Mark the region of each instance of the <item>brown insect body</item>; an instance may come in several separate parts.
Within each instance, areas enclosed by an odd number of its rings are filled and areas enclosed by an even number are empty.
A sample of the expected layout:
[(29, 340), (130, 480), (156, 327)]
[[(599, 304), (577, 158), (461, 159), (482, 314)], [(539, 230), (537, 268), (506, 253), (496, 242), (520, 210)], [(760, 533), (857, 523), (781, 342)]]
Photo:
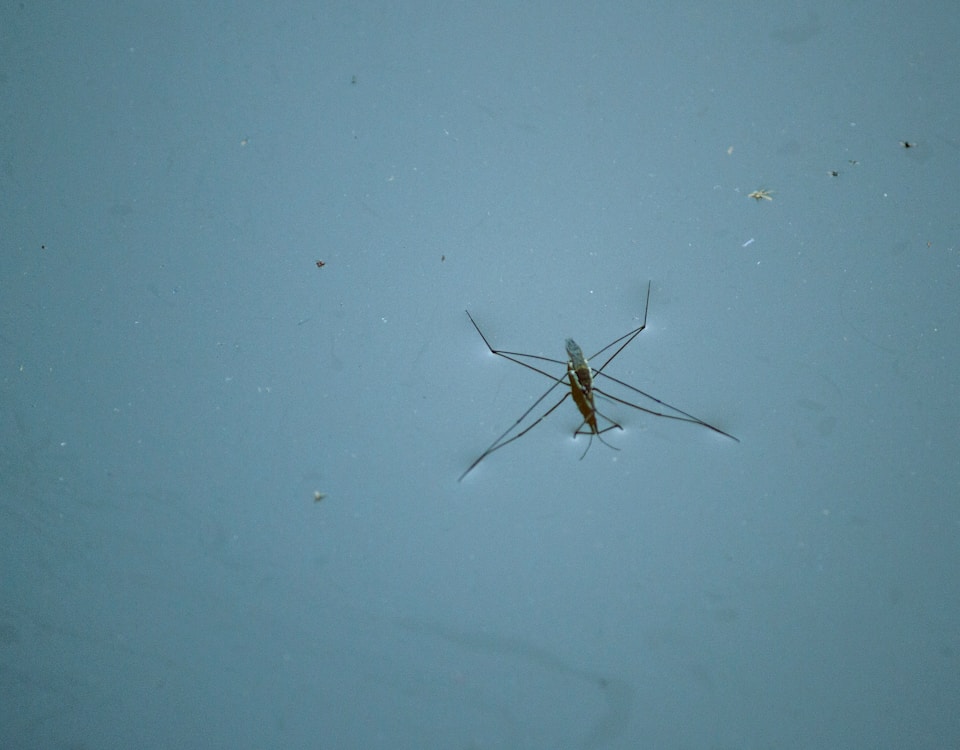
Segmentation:
[(585, 421), (577, 431), (578, 435), (584, 424), (589, 426), (591, 434), (600, 435), (596, 417), (596, 410), (593, 391), (593, 380), (591, 368), (581, 349), (574, 340), (567, 338), (565, 344), (569, 359), (567, 363), (567, 372), (573, 399)]

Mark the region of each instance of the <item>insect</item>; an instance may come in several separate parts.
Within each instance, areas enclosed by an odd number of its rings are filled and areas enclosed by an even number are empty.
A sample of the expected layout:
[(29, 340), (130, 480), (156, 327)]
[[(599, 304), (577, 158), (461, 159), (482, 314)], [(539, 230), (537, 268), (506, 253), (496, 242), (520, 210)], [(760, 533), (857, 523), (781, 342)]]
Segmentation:
[(325, 262), (321, 260), (317, 260), (315, 264), (317, 268), (323, 268), (326, 264)]
[(772, 195), (774, 191), (766, 189), (759, 189), (750, 193), (747, 197), (755, 199), (757, 201), (764, 200), (771, 201), (773, 200)]
[[(593, 368), (574, 339), (567, 339), (565, 344), (568, 358), (566, 362), (542, 356), (494, 349), (468, 311), (468, 317), (491, 353), (502, 357), (543, 375), (554, 382), (544, 393), (468, 467), (457, 480), (462, 481), (474, 468), (492, 453), (527, 434), (560, 406), (568, 397), (572, 397), (581, 415), (581, 421), (573, 436), (588, 435), (589, 441), (580, 459), (585, 457), (595, 437), (610, 448), (619, 450), (603, 439), (602, 435), (614, 429), (624, 429), (619, 423), (599, 411), (596, 406), (597, 395), (619, 404), (624, 405), (653, 416), (697, 424), (740, 443), (738, 438), (605, 372), (605, 368), (646, 328), (651, 286), (648, 282), (643, 321), (641, 325), (608, 344), (589, 359), (595, 359), (611, 349), (615, 349), (599, 368)], [(608, 393), (594, 383), (600, 377), (649, 400), (654, 406), (649, 408)], [(568, 385), (570, 390), (533, 422), (516, 432), (530, 414), (561, 385)], [(520, 358), (567, 366), (565, 376), (557, 377)]]

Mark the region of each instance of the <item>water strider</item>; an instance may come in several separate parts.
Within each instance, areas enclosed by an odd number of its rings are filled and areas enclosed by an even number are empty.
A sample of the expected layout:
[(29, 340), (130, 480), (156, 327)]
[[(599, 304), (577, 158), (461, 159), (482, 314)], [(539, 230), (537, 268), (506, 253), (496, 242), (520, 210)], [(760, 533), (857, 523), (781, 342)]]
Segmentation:
[[(619, 423), (600, 412), (596, 407), (596, 395), (654, 416), (697, 424), (738, 442), (738, 438), (694, 416), (604, 372), (605, 368), (646, 328), (651, 286), (649, 281), (642, 325), (606, 345), (589, 359), (595, 359), (613, 347), (617, 347), (598, 369), (591, 367), (580, 346), (572, 339), (566, 339), (567, 362), (563, 362), (546, 357), (494, 349), (468, 311), (467, 315), (491, 353), (502, 357), (543, 375), (555, 382), (465, 470), (457, 481), (462, 481), (479, 463), (492, 453), (528, 433), (571, 396), (583, 419), (573, 435), (588, 435), (589, 442), (581, 457), (583, 459), (590, 447), (594, 436), (613, 450), (619, 450), (605, 441), (601, 435), (613, 429), (623, 429)], [(597, 387), (594, 382), (597, 377), (602, 377), (647, 399), (670, 413), (645, 407), (613, 395)], [(570, 390), (533, 422), (514, 434), (527, 417), (559, 386), (567, 384)], [(566, 366), (566, 375), (559, 378), (519, 358), (548, 362)], [(605, 426), (601, 428), (597, 418), (604, 420)]]

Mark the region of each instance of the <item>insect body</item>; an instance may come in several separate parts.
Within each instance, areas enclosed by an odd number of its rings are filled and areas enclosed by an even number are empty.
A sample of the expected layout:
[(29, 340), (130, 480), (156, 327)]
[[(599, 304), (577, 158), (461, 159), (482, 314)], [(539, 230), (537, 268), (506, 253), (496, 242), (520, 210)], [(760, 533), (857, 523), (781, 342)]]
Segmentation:
[[(650, 283), (648, 285), (643, 323), (637, 328), (618, 338), (597, 352), (591, 359), (595, 359), (610, 349), (617, 347), (598, 369), (592, 368), (579, 345), (572, 339), (566, 339), (567, 363), (541, 356), (494, 349), (468, 311), (467, 315), (491, 353), (495, 354), (541, 374), (554, 382), (525, 412), (474, 461), (458, 479), (459, 482), (490, 454), (528, 433), (571, 396), (583, 419), (573, 435), (588, 435), (590, 439), (581, 459), (587, 454), (594, 436), (610, 448), (619, 450), (602, 439), (602, 434), (614, 429), (623, 429), (620, 424), (596, 409), (596, 395), (654, 416), (697, 424), (739, 442), (736, 437), (698, 418), (604, 372), (605, 368), (645, 329), (650, 295)], [(602, 377), (636, 394), (651, 403), (651, 407), (646, 407), (608, 393), (595, 385), (596, 377)], [(570, 390), (533, 422), (520, 430), (521, 423), (557, 388), (565, 383), (569, 385)], [(566, 365), (566, 378), (558, 378), (524, 359)], [(605, 426), (601, 428), (598, 418), (604, 420)]]
[(567, 363), (567, 372), (574, 400), (584, 418), (584, 422), (590, 426), (593, 433), (597, 433), (596, 414), (593, 391), (592, 373), (587, 360), (584, 356), (581, 349), (573, 339), (567, 338), (565, 346), (569, 359)]
[[(583, 456), (588, 451), (594, 435), (603, 442), (615, 450), (620, 450), (610, 445), (600, 437), (602, 433), (614, 428), (623, 429), (620, 425), (606, 417), (600, 416), (609, 421), (610, 425), (602, 430), (598, 427), (593, 384), (593, 372), (579, 345), (573, 339), (567, 338), (565, 344), (568, 356), (567, 367), (567, 376), (570, 384), (572, 397), (583, 418), (581, 425), (577, 429), (574, 434), (586, 434), (590, 435), (590, 442), (585, 450)], [(583, 427), (589, 427), (588, 431), (584, 433)]]

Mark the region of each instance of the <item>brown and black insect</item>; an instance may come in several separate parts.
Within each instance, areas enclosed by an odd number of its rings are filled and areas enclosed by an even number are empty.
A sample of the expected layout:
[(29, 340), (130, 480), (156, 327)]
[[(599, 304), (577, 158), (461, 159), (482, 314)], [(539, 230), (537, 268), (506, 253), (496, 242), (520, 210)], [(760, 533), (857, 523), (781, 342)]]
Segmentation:
[[(619, 423), (599, 411), (596, 406), (597, 395), (616, 403), (627, 406), (653, 416), (696, 424), (738, 442), (738, 438), (603, 371), (646, 327), (651, 287), (648, 283), (643, 323), (601, 349), (589, 359), (595, 359), (609, 350), (617, 347), (598, 369), (591, 367), (580, 346), (572, 339), (567, 339), (565, 343), (568, 358), (565, 362), (542, 356), (494, 349), (468, 311), (467, 315), (491, 353), (502, 357), (543, 375), (555, 382), (463, 472), (458, 481), (462, 480), (490, 454), (527, 434), (562, 404), (570, 396), (581, 414), (581, 421), (573, 436), (588, 435), (589, 442), (580, 458), (584, 458), (590, 447), (594, 436), (610, 448), (619, 450), (605, 441), (602, 435), (614, 429), (624, 429)], [(652, 409), (611, 394), (595, 385), (596, 378), (603, 378), (652, 402)], [(568, 385), (570, 390), (533, 422), (517, 431), (530, 414), (560, 385)], [(565, 377), (557, 377), (521, 358), (567, 366)], [(605, 426), (601, 427), (598, 419), (602, 419)]]

